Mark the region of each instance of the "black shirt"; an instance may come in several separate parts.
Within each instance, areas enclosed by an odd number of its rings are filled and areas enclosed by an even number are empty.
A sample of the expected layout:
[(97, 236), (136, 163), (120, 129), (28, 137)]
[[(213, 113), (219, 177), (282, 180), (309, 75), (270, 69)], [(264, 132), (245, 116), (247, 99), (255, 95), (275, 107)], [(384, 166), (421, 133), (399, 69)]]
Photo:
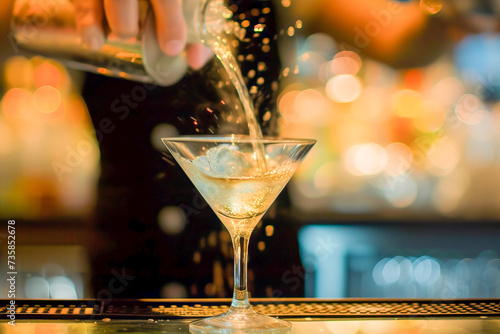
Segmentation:
[[(163, 87), (96, 75), (88, 74), (82, 92), (94, 125), (101, 152), (101, 170), (95, 219), (95, 235), (89, 248), (92, 260), (92, 284), (94, 295), (99, 298), (201, 296), (229, 297), (232, 293), (232, 256), (230, 239), (215, 215), (202, 199), (187, 177), (154, 137), (162, 133), (161, 129), (176, 129), (179, 134), (209, 133), (215, 121), (200, 122), (197, 133), (189, 119), (209, 106), (215, 115), (228, 106), (221, 103), (221, 90), (216, 83), (225, 74), (217, 59), (213, 59), (199, 72), (190, 71), (176, 86)], [(274, 135), (278, 118), (276, 110), (277, 82), (281, 70), (276, 44), (276, 29), (273, 18), (274, 13), (270, 1), (253, 1), (243, 2), (238, 0), (228, 3), (236, 20), (250, 22), (245, 41), (239, 41), (238, 59), (249, 88), (265, 134)], [(257, 251), (258, 239), (264, 237), (264, 233), (255, 232), (250, 245), (251, 254), (259, 253), (251, 259), (262, 263), (249, 262), (249, 285), (251, 292), (255, 277), (259, 278), (253, 289), (255, 295), (264, 296), (279, 291), (283, 294), (300, 294), (300, 291), (290, 291), (281, 278), (287, 268), (299, 263), (295, 234), (284, 228), (282, 234), (292, 248), (288, 254), (282, 244), (267, 249), (267, 257)], [(177, 231), (166, 233), (159, 226), (159, 215), (165, 208), (182, 210), (186, 219)], [(235, 97), (234, 91), (226, 87), (223, 95), (229, 92)], [(252, 275), (252, 270), (260, 270), (260, 274)], [(259, 34), (253, 27), (260, 24)]]

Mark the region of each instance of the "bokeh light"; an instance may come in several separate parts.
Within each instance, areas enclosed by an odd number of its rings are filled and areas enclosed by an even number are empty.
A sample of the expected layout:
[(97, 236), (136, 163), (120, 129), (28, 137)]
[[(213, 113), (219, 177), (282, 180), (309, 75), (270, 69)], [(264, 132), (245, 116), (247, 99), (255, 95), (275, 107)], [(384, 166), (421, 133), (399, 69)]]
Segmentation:
[(62, 77), (61, 70), (57, 66), (50, 62), (46, 61), (40, 65), (34, 70), (33, 77), (34, 83), (37, 87), (41, 87), (47, 85), (56, 88), (60, 87), (62, 81)]
[(443, 6), (443, 0), (420, 0), (420, 8), (426, 13), (432, 15), (436, 14), (440, 12)]
[(391, 258), (385, 258), (381, 260), (373, 267), (372, 274), (373, 281), (379, 286), (388, 286), (393, 285), (396, 283), (401, 286), (410, 286), (414, 283), (427, 287), (438, 283), (442, 277), (442, 271), (440, 262), (436, 259), (426, 255), (424, 255), (417, 258), (411, 257), (395, 256)]
[(50, 292), (50, 297), (54, 299), (77, 299), (77, 295), (74, 282), (70, 278), (63, 276), (55, 276), (48, 279)]
[(399, 278), (400, 274), (400, 267), (399, 263), (396, 259), (392, 258), (387, 261), (384, 265), (381, 272), (381, 275), (384, 283), (389, 285), (397, 282)]
[(343, 51), (336, 53), (332, 61), (331, 65), (335, 74), (350, 74), (355, 75), (361, 69), (362, 63), (361, 57), (356, 53), (352, 51)]
[(160, 294), (162, 298), (186, 298), (188, 295), (186, 287), (181, 283), (177, 282), (172, 282), (165, 284), (161, 289), (161, 290)]
[(470, 183), (470, 176), (464, 169), (457, 169), (456, 170), (440, 179), (433, 193), (433, 206), (441, 213), (447, 215), (454, 212), (455, 210), (460, 209), (460, 204), (463, 199), (463, 197), (466, 193)]
[(441, 268), (439, 263), (434, 259), (430, 257), (426, 256), (422, 256), (414, 261), (413, 265), (413, 269), (415, 281), (421, 285), (427, 286), (433, 284), (437, 282), (441, 275)]
[(294, 105), (296, 113), (299, 115), (301, 122), (309, 122), (313, 124), (326, 124), (330, 117), (328, 107), (328, 103), (322, 93), (315, 89), (307, 89), (298, 93), (295, 98)]
[(317, 170), (314, 176), (314, 185), (316, 189), (327, 192), (333, 190), (337, 181), (336, 178), (337, 172), (336, 174), (337, 168), (335, 162), (328, 162), (317, 169)]
[(378, 88), (374, 87), (368, 87), (363, 90), (358, 98), (351, 103), (351, 110), (353, 114), (357, 117), (359, 121), (366, 122), (382, 123), (386, 121), (389, 114), (387, 111), (388, 110), (387, 103), (387, 92), (383, 89)]
[(406, 257), (398, 256), (399, 263), (400, 269), (400, 275), (397, 283), (401, 286), (410, 285), (412, 284), (414, 276), (413, 265), (412, 260)]
[(151, 143), (156, 150), (161, 151), (166, 151), (166, 148), (162, 141), (162, 138), (173, 137), (178, 135), (178, 131), (174, 125), (166, 123), (162, 123), (155, 125), (151, 133), (150, 138)]
[(342, 75), (337, 75), (331, 78), (327, 81), (325, 89), (327, 96), (331, 99), (336, 102), (342, 103), (346, 103), (351, 102), (357, 99), (361, 93), (362, 89), (362, 84), (358, 77), (350, 74), (340, 74)]
[(33, 114), (33, 94), (29, 91), (25, 89), (19, 88), (12, 88), (5, 93), (3, 97), (1, 102), (1, 106), (2, 112), (6, 119), (10, 121), (17, 122), (23, 120), (29, 120), (30, 115)]
[(472, 94), (464, 94), (458, 101), (455, 108), (455, 113), (457, 118), (462, 122), (469, 125), (473, 125), (479, 123), (482, 119), (484, 115), (485, 111), (485, 107), (482, 101), (476, 95)]
[(9, 88), (30, 88), (33, 83), (33, 68), (31, 64), (30, 60), (22, 56), (15, 56), (10, 58), (5, 62), (4, 68), (5, 74), (4, 72), (6, 87)]
[(60, 92), (52, 86), (46, 85), (40, 87), (34, 92), (33, 97), (33, 104), (35, 108), (39, 111), (43, 113), (51, 113), (57, 110), (61, 103), (61, 99)]
[(281, 3), (284, 8), (285, 6), (285, 8), (290, 6), (291, 4), (291, 0), (282, 0)]
[(186, 217), (183, 211), (179, 207), (175, 206), (168, 206), (161, 209), (158, 215), (158, 222), (161, 230), (167, 234), (172, 235), (176, 235), (182, 232), (185, 228), (187, 222)]
[(457, 101), (465, 92), (465, 88), (463, 83), (458, 78), (454, 77), (447, 77), (438, 81), (432, 88), (430, 94), (430, 99), (446, 107), (454, 105)]
[(416, 91), (408, 89), (404, 89), (406, 90), (401, 90), (395, 93), (393, 99), (393, 105), (394, 111), (397, 116), (404, 117), (415, 117), (421, 115), (422, 109), (422, 99), (421, 94)]
[(285, 92), (280, 95), (278, 99), (278, 107), (281, 114), (287, 121), (292, 122), (296, 122), (299, 120), (299, 116), (296, 111), (295, 106), (295, 99), (300, 92), (301, 91), (294, 90)]
[(0, 156), (9, 154), (10, 153), (14, 150), (15, 145), (13, 135), (11, 128), (6, 125), (5, 122), (0, 119)]
[(298, 64), (300, 69), (300, 72), (304, 75), (316, 75), (316, 73), (320, 73), (325, 63), (324, 64), (325, 59), (317, 52), (307, 51), (300, 56), (298, 60)]
[(385, 197), (391, 205), (398, 208), (402, 208), (410, 206), (416, 200), (418, 192), (417, 184), (413, 178), (409, 175), (403, 175), (397, 175), (386, 178), (386, 187), (384, 191)]
[(374, 175), (383, 171), (387, 163), (387, 154), (383, 147), (375, 143), (369, 143), (367, 144), (360, 144), (351, 146), (346, 153), (344, 162), (347, 170), (354, 175)]
[(394, 176), (403, 174), (410, 170), (412, 166), (413, 158), (413, 154), (410, 148), (405, 144), (396, 142), (388, 145), (385, 148), (387, 155), (387, 163), (385, 167), (385, 172), (389, 175)]
[(439, 169), (444, 173), (438, 172), (440, 174), (451, 172), (457, 165), (459, 161), (460, 157), (459, 149), (454, 141), (447, 137), (443, 137), (434, 143), (431, 147), (427, 153), (428, 158), (432, 165)]
[(385, 258), (381, 260), (374, 266), (374, 267), (372, 271), (372, 277), (374, 281), (377, 285), (381, 286), (385, 285), (385, 280), (382, 274), (382, 271), (385, 265), (385, 264), (391, 259)]
[(26, 279), (25, 288), (25, 293), (27, 298), (31, 298), (35, 299), (40, 298), (50, 298), (49, 283), (45, 278), (38, 276), (31, 276)]
[(318, 54), (324, 59), (332, 59), (335, 53), (336, 48), (335, 43), (333, 39), (330, 35), (323, 33), (316, 33), (308, 36), (305, 40), (301, 49), (301, 54), (305, 52), (313, 52)]
[(351, 51), (341, 51), (336, 54), (332, 60), (325, 62), (318, 67), (319, 71), (319, 78), (326, 82), (327, 80), (336, 75), (345, 74), (349, 74), (354, 75), (360, 71), (362, 64), (361, 58), (355, 53)]
[(440, 104), (430, 100), (428, 100), (423, 102), (421, 111), (413, 118), (413, 123), (417, 129), (423, 132), (434, 132), (439, 130), (443, 126), (446, 119), (447, 112), (445, 108)]

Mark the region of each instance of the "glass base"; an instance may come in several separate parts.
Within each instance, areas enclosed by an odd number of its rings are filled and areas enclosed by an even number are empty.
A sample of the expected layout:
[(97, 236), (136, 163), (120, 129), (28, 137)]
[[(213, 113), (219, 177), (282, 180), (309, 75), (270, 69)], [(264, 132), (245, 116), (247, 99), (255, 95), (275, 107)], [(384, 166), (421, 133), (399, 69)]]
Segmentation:
[(239, 309), (231, 307), (227, 313), (217, 316), (195, 321), (189, 324), (189, 329), (191, 333), (239, 333), (243, 334), (252, 333), (278, 333), (280, 334), (291, 333), (292, 329), (292, 324), (286, 321), (264, 315), (259, 314), (252, 310), (251, 307), (244, 309)]

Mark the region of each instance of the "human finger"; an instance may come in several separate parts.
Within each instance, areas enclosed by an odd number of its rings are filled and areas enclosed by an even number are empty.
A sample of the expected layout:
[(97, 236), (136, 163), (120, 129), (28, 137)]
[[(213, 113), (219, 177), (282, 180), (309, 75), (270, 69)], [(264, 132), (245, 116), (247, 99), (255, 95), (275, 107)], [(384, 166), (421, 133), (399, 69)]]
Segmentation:
[(99, 50), (104, 44), (105, 39), (102, 26), (103, 14), (102, 4), (100, 0), (74, 0), (75, 16), (75, 21), (77, 29), (81, 37), (83, 44), (88, 48), (94, 50)]
[(200, 43), (194, 44), (189, 44), (187, 48), (187, 60), (188, 64), (191, 68), (196, 70), (200, 69), (212, 58), (214, 54), (211, 48), (207, 47)]
[(108, 24), (112, 32), (116, 34), (120, 38), (127, 39), (137, 36), (139, 31), (139, 9), (138, 0), (104, 0), (104, 10)]
[(186, 24), (183, 16), (182, 5), (182, 0), (151, 0), (155, 16), (157, 29), (158, 41), (161, 50), (166, 54), (170, 56), (174, 56), (180, 54), (184, 49), (186, 44), (187, 32)]

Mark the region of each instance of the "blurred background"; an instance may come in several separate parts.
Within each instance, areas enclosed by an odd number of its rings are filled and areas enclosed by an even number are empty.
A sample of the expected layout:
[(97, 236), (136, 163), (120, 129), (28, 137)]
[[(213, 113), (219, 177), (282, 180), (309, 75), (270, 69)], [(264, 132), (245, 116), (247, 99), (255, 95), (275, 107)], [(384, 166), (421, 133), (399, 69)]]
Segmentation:
[[(287, 213), (274, 219), (294, 218), (288, 227), (299, 244), (300, 262), (282, 270), (273, 278), (281, 283), (264, 291), (266, 296), (288, 296), (285, 291), (292, 290), (298, 295), (313, 297), (366, 297), (435, 298), (500, 297), (500, 57), (500, 39), (494, 28), (500, 15), (498, 1), (460, 1), (462, 14), (476, 29), (448, 33), (454, 45), (424, 66), (396, 68), (365, 55), (360, 48), (348, 48), (328, 34), (310, 32), (299, 18), (279, 31), (292, 42), (282, 70), (278, 108), (281, 118), (281, 135), (289, 137), (317, 138), (318, 142), (295, 176), (284, 195), (289, 197)], [(81, 298), (94, 296), (89, 283), (92, 272), (85, 244), (93, 237), (92, 218), (100, 167), (100, 153), (85, 103), (80, 95), (84, 74), (66, 67), (55, 60), (17, 53), (8, 25), (12, 2), (0, 4), (1, 73), (0, 98), (0, 220), (15, 219), (18, 273), (18, 298)], [(273, 257), (272, 249), (284, 241), (275, 238), (274, 220), (264, 220), (259, 241), (255, 241), (254, 258)], [(158, 222), (166, 234), (176, 234), (186, 219), (174, 207), (158, 213)], [(416, 1), (426, 16), (443, 15), (446, 8), (440, 1)], [(177, 282), (165, 284), (162, 297), (190, 296), (189, 287)], [(380, 22), (373, 18), (360, 33), (369, 36)], [(223, 270), (215, 267), (212, 285), (216, 285)], [(2, 251), (0, 268), (6, 268), (6, 252)], [(212, 288), (206, 288), (205, 296), (217, 295)], [(278, 5), (287, 8), (294, 4), (284, 0)], [(7, 235), (5, 229), (0, 235), (3, 246)], [(6, 284), (0, 286), (1, 295), (6, 296)]]

